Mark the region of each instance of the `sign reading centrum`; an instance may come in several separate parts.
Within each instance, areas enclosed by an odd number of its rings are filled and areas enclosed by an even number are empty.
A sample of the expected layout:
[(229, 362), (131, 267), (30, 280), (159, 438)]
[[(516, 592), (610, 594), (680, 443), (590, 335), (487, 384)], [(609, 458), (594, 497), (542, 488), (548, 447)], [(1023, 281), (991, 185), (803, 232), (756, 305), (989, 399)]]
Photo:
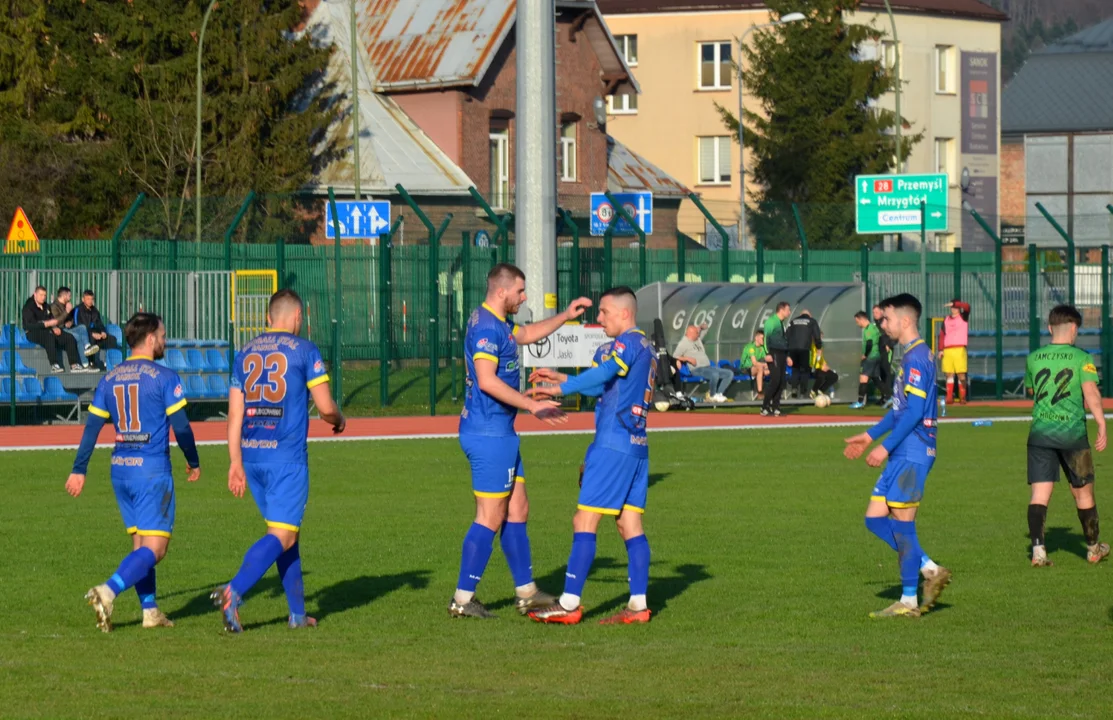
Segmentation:
[(926, 231), (931, 232), (946, 232), (948, 228), (948, 178), (946, 174), (926, 174), (922, 175), (864, 175), (855, 177), (856, 201), (856, 231), (860, 234), (918, 233), (922, 230), (921, 203), (926, 206)]

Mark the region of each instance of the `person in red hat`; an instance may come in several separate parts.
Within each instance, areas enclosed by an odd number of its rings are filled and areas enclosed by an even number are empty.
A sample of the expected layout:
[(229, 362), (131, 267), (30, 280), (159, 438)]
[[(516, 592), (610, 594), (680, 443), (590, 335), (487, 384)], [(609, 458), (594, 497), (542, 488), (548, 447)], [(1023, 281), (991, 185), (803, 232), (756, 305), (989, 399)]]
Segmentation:
[(957, 378), (960, 405), (967, 403), (968, 383), (968, 361), (967, 352), (969, 325), (970, 305), (955, 297), (948, 305), (950, 312), (949, 316), (944, 320), (938, 341), (939, 355), (942, 361), (942, 370), (946, 377), (946, 404), (953, 404), (955, 386)]

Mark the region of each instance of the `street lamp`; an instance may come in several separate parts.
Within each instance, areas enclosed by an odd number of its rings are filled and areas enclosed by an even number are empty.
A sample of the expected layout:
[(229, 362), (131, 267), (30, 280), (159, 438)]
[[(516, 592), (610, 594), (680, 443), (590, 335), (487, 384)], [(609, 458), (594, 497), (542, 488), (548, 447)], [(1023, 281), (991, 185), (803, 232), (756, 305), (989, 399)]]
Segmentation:
[(204, 14), (202, 23), (198, 37), (198, 43), (196, 69), (196, 100), (195, 153), (195, 230), (196, 250), (199, 254), (201, 238), (201, 220), (202, 216), (201, 201), (202, 184), (201, 157), (202, 101), (202, 56), (204, 36), (209, 18), (217, 0), (211, 0)]
[(745, 40), (749, 33), (755, 30), (774, 27), (807, 19), (803, 13), (794, 12), (782, 16), (779, 20), (767, 23), (750, 26), (741, 36), (739, 40), (739, 54), (738, 65), (739, 69), (738, 116), (740, 151), (740, 247), (745, 247), (747, 238), (746, 215), (746, 199), (745, 149), (743, 139), (744, 128), (743, 117), (743, 100), (744, 94), (742, 64)]

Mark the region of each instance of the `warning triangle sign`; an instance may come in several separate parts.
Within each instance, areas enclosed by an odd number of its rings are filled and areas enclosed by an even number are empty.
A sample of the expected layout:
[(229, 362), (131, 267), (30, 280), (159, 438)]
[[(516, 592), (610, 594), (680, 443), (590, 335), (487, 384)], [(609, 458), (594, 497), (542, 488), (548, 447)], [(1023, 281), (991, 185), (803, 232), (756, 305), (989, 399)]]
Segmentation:
[(25, 213), (21, 207), (17, 207), (7, 238), (6, 253), (16, 253), (39, 252), (39, 239)]

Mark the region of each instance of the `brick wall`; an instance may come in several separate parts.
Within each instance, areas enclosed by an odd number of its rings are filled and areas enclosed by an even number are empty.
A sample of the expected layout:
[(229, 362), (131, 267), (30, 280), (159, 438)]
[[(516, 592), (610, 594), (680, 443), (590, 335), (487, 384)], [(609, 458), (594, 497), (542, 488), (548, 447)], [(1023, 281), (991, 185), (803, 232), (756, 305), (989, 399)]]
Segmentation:
[(1024, 224), (1026, 212), (1026, 190), (1024, 145), (1023, 138), (1007, 139), (1002, 138), (1000, 161), (1001, 170), (1000, 207), (1002, 222)]

